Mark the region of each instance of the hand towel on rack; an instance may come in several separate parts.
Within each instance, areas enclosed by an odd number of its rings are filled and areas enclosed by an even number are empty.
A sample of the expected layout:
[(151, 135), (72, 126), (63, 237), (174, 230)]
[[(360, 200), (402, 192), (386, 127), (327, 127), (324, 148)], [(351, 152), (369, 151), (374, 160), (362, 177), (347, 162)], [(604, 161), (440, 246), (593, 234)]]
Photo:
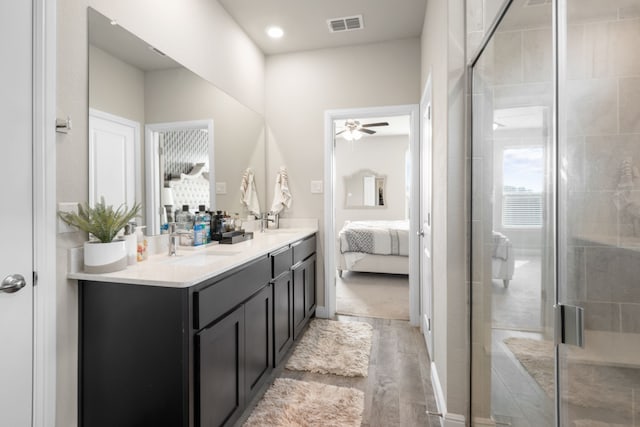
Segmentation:
[(281, 166), (276, 176), (276, 181), (274, 191), (274, 196), (271, 209), (271, 212), (278, 213), (282, 211), (285, 207), (287, 208), (291, 207), (292, 197), (291, 193), (289, 189), (288, 177), (288, 173), (285, 167)]
[(245, 205), (250, 212), (256, 214), (260, 214), (260, 209), (258, 197), (256, 189), (254, 177), (254, 173), (251, 168), (247, 168), (243, 175), (240, 189), (241, 191), (241, 203)]

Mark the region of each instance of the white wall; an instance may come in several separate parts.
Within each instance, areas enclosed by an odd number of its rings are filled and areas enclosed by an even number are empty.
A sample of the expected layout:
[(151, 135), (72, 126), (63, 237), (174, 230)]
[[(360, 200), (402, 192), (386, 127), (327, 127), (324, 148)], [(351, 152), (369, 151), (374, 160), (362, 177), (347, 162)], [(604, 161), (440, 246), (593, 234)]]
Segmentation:
[[(405, 188), (406, 178), (405, 156), (409, 146), (409, 137), (405, 136), (386, 136), (363, 138), (358, 141), (347, 141), (340, 137), (336, 138), (335, 161), (336, 184), (335, 189), (335, 223), (338, 232), (346, 220), (399, 220), (407, 218)], [(386, 177), (385, 184), (385, 207), (356, 208), (345, 208), (345, 178), (362, 169), (368, 169)]]
[[(57, 201), (82, 202), (88, 200), (88, 149), (87, 126), (88, 96), (87, 79), (88, 75), (87, 6), (93, 7), (197, 73), (259, 113), (264, 113), (264, 56), (220, 5), (217, 1), (182, 0), (169, 0), (161, 2), (150, 0), (131, 1), (121, 0), (57, 0), (57, 117), (71, 116), (74, 128), (68, 135), (58, 134), (56, 147)], [(87, 237), (78, 232), (59, 235), (57, 243), (57, 306), (58, 318), (57, 349), (57, 414), (56, 425), (74, 427), (77, 422), (77, 282), (66, 280), (67, 262), (67, 248), (80, 245)]]
[(433, 360), (438, 374), (448, 417), (466, 416), (468, 411), (469, 378), (468, 335), (468, 269), (466, 198), (467, 186), (466, 169), (465, 100), (465, 9), (463, 0), (445, 2), (428, 2), (422, 36), (422, 64), (421, 89), (425, 87), (427, 79), (431, 73), (433, 92), (433, 220), (434, 350)]
[[(293, 201), (291, 208), (285, 211), (283, 217), (317, 218), (322, 220), (324, 212), (323, 194), (310, 194), (310, 180), (323, 180), (324, 168), (324, 111), (332, 109), (353, 108), (419, 103), (420, 50), (419, 39), (405, 39), (396, 41), (332, 49), (326, 49), (270, 56), (266, 62), (266, 99), (265, 114), (268, 126), (267, 143), (267, 177), (273, 179), (279, 166), (287, 165)], [(323, 227), (321, 223), (318, 266), (318, 306), (324, 306), (323, 237)], [(268, 185), (268, 202), (273, 198), (272, 181)]]

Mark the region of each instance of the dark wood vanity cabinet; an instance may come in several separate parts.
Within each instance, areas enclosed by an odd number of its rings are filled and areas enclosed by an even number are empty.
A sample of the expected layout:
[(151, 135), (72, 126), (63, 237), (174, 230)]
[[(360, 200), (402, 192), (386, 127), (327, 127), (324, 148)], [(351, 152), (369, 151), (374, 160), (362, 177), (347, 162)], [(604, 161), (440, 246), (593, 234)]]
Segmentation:
[[(272, 371), (293, 343), (295, 331), (300, 331), (315, 309), (315, 235), (311, 243), (308, 238), (189, 288), (179, 288), (86, 281), (80, 281), (79, 330), (79, 425), (85, 427), (119, 426), (216, 427), (232, 425), (242, 414), (247, 404), (269, 379)], [(296, 298), (302, 294), (304, 318), (295, 325)], [(303, 289), (296, 294), (296, 283)], [(305, 258), (294, 264), (296, 256)]]

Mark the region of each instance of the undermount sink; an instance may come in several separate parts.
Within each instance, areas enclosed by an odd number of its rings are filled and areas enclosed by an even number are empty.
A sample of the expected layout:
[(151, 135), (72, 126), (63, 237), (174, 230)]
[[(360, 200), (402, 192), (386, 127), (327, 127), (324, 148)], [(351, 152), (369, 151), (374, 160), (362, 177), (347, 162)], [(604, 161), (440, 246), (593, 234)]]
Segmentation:
[(296, 230), (286, 229), (267, 229), (263, 232), (266, 234), (294, 234), (298, 232)]
[(170, 260), (168, 264), (192, 266), (203, 266), (227, 259), (228, 257), (240, 254), (240, 252), (226, 251), (206, 251), (198, 254), (178, 255)]

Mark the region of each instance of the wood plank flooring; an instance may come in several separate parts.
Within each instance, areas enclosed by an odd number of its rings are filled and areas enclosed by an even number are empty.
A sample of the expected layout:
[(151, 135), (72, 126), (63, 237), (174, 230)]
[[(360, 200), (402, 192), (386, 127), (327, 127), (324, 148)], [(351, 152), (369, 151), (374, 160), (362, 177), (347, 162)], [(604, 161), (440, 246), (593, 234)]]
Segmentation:
[(335, 319), (343, 322), (356, 321), (367, 322), (373, 326), (373, 335), (368, 378), (354, 378), (284, 370), (289, 353), (281, 365), (273, 372), (271, 380), (251, 403), (248, 409), (236, 425), (241, 426), (248, 417), (263, 393), (274, 379), (279, 377), (318, 382), (337, 386), (352, 387), (365, 392), (365, 403), (362, 426), (367, 427), (419, 426), (430, 427), (440, 426), (440, 419), (435, 416), (429, 416), (425, 411), (438, 412), (430, 378), (430, 364), (424, 340), (417, 327), (413, 327), (406, 321), (347, 316), (341, 315)]

